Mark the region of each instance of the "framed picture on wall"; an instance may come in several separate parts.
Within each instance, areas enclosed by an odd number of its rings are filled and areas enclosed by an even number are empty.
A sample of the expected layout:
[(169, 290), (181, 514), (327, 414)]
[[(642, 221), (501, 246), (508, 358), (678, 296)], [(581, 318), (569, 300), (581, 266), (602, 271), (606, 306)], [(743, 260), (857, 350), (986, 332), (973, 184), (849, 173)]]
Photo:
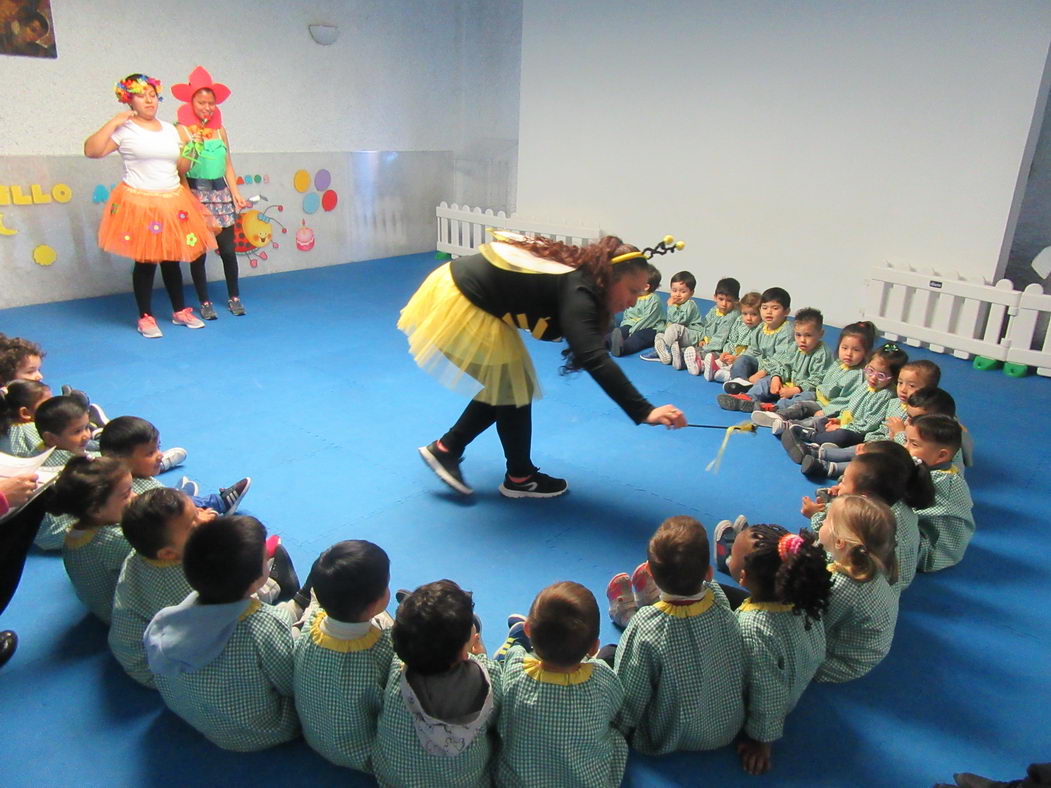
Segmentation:
[(57, 54), (51, 8), (51, 0), (0, 0), (0, 54), (14, 56), (56, 58)]

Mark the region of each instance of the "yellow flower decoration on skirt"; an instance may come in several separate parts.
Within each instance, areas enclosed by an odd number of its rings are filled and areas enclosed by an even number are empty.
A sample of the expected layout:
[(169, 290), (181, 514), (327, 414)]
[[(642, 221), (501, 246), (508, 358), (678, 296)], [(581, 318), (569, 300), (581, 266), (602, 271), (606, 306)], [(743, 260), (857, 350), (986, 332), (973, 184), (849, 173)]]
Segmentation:
[(190, 232), (186, 236), (186, 244), (191, 247), (196, 246), (198, 242), (198, 238), (195, 233)]

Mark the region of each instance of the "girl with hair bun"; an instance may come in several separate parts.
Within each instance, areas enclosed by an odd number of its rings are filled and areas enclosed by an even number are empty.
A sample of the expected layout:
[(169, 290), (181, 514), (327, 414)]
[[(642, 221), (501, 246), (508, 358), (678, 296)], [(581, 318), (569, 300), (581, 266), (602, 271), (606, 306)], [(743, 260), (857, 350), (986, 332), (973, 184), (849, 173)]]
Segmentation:
[(132, 550), (119, 525), (125, 507), (132, 497), (132, 476), (116, 458), (104, 457), (73, 456), (56, 480), (51, 508), (53, 514), (70, 514), (77, 518), (67, 533), (63, 548), (63, 561), (77, 596), (91, 612), (109, 626), (111, 619), (114, 592), (124, 560)]
[(730, 575), (751, 594), (736, 611), (745, 646), (745, 686), (746, 720), (736, 746), (745, 770), (752, 774), (764, 773), (770, 769), (772, 743), (781, 737), (785, 720), (825, 659), (826, 643), (824, 627), (820, 625), (823, 613), (828, 608), (831, 580), (824, 551), (809, 530), (793, 535), (780, 525), (758, 524), (744, 527), (737, 535), (727, 563)]
[(825, 620), (826, 658), (815, 676), (818, 682), (844, 682), (864, 676), (885, 657), (891, 647), (898, 611), (899, 594), (890, 587), (898, 578), (895, 554), (895, 518), (889, 507), (878, 499), (857, 495), (840, 495), (829, 506), (825, 522), (820, 532), (820, 542), (831, 558), (832, 588)]

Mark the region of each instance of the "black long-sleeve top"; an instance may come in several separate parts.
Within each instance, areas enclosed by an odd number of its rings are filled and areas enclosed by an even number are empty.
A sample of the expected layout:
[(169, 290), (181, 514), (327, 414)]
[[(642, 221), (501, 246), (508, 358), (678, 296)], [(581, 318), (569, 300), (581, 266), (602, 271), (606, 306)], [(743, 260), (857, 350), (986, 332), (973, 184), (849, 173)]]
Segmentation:
[(609, 327), (602, 324), (603, 306), (587, 271), (578, 270), (563, 274), (522, 273), (505, 270), (489, 263), (482, 254), (457, 259), (451, 263), (451, 274), (458, 289), (475, 305), (515, 327), (530, 331), (535, 338), (545, 341), (556, 341), (564, 337), (578, 363), (636, 423), (642, 423), (654, 408), (637, 390), (610, 356), (605, 343)]

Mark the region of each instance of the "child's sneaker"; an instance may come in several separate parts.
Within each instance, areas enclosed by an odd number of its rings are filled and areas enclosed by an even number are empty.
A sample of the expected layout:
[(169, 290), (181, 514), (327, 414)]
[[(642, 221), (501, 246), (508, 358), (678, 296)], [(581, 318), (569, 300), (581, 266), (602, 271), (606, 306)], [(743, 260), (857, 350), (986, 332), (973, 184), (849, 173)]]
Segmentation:
[(733, 378), (724, 383), (723, 390), (728, 394), (739, 394), (747, 392), (751, 388), (753, 384), (745, 378)]
[(139, 318), (137, 325), (137, 330), (146, 338), (159, 338), (164, 335), (159, 328), (155, 319), (150, 315), (145, 315)]
[(659, 334), (655, 337), (654, 346), (654, 350), (657, 354), (661, 363), (666, 365), (670, 365), (672, 361), (671, 351), (663, 335)]
[(802, 457), (801, 464), (801, 472), (810, 479), (822, 479), (831, 477), (830, 463), (824, 461), (815, 456), (808, 454)]
[(711, 382), (715, 379), (715, 374), (719, 371), (717, 363), (717, 357), (715, 353), (708, 353), (704, 355), (703, 362), (703, 374), (706, 381)]
[(102, 408), (96, 403), (91, 403), (88, 408), (89, 424), (93, 425), (98, 428), (105, 427), (109, 421), (108, 417)]
[(618, 357), (622, 356), (624, 339), (620, 326), (614, 328), (610, 335), (610, 352), (612, 356)]
[(199, 329), (204, 327), (204, 323), (195, 315), (191, 307), (187, 307), (182, 310), (172, 313), (172, 323), (176, 325), (184, 325), (189, 328), (194, 329)]
[(425, 464), (445, 483), (453, 489), (464, 495), (469, 495), (473, 493), (473, 489), (464, 481), (460, 468), (463, 457), (455, 458), (449, 451), (442, 451), (435, 440), (425, 447), (419, 447), (418, 451)]
[(227, 303), (228, 308), (231, 313), (236, 316), (242, 316), (246, 314), (246, 310), (241, 301), (237, 296), (229, 299)]
[(506, 474), (504, 481), (498, 488), (500, 493), (506, 497), (513, 498), (552, 498), (564, 494), (568, 489), (568, 484), (564, 479), (560, 479), (541, 473), (537, 469), (523, 482), (514, 482)]
[(659, 599), (660, 590), (653, 579), (647, 561), (639, 565), (632, 574), (631, 579), (632, 591), (636, 608), (640, 608), (646, 605), (651, 605)]
[(525, 619), (521, 616), (517, 616), (518, 620), (509, 628), (506, 640), (494, 654), (493, 659), (498, 662), (503, 662), (511, 648), (515, 645), (520, 645), (527, 651), (531, 651), (531, 641), (525, 633)]
[(685, 367), (683, 355), (683, 348), (677, 343), (670, 346), (671, 362), (672, 367), (677, 370), (683, 370)]
[(690, 346), (685, 349), (682, 355), (684, 364), (686, 369), (691, 375), (698, 376), (701, 372), (702, 360), (696, 347)]
[(186, 449), (179, 447), (173, 447), (163, 452), (160, 467), (158, 473), (163, 473), (181, 464), (186, 460), (188, 455)]
[(180, 480), (176, 488), (178, 490), (191, 497), (199, 497), (199, 484), (195, 481), (184, 475)]
[(721, 408), (725, 410), (749, 413), (753, 412), (755, 408), (755, 401), (751, 399), (748, 394), (721, 394), (717, 395), (717, 402)]
[(730, 368), (720, 368), (715, 371), (712, 378), (715, 382), (726, 383), (730, 378)]
[(798, 436), (793, 428), (796, 425), (792, 425), (788, 429), (784, 429), (780, 436), (782, 445), (788, 455), (793, 462), (800, 464), (806, 454), (803, 440)]
[(631, 578), (625, 573), (620, 573), (612, 578), (607, 587), (606, 594), (609, 605), (608, 611), (611, 619), (615, 626), (623, 629), (638, 609), (633, 595)]
[(772, 431), (776, 429), (775, 435), (780, 435), (783, 430), (784, 422), (782, 418), (776, 413), (764, 409), (753, 411), (751, 415), (751, 422), (760, 427), (769, 427)]
[(733, 544), (738, 534), (748, 526), (747, 520), (743, 515), (739, 515), (732, 524), (729, 520), (723, 520), (716, 525), (713, 534), (713, 538), (716, 544), (716, 560), (717, 568), (725, 574), (729, 574), (727, 562), (731, 552)]
[(661, 360), (656, 350), (651, 350), (644, 353), (640, 354), (639, 358), (644, 361), (651, 362), (660, 362)]
[(214, 305), (211, 301), (205, 301), (200, 304), (200, 313), (202, 320), (217, 320), (217, 314)]
[(219, 493), (219, 497), (223, 504), (223, 514), (233, 514), (237, 509), (240, 503), (250, 487), (251, 481), (251, 477), (245, 477), (228, 488), (220, 488)]

